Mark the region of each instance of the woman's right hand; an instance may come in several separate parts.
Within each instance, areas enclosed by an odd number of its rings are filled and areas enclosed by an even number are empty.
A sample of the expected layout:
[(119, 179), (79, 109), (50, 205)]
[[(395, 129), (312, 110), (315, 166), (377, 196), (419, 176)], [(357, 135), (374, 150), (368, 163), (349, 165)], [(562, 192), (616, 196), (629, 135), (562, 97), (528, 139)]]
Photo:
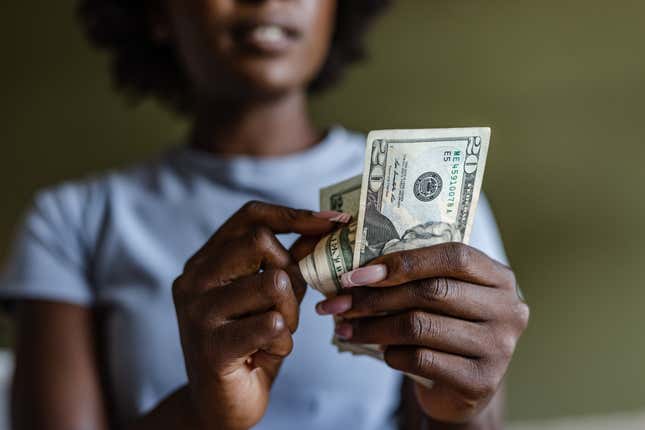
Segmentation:
[(340, 214), (331, 212), (315, 213), (251, 201), (230, 218), (186, 264), (183, 272), (173, 284), (173, 296), (177, 315), (188, 378), (189, 403), (201, 428), (248, 429), (259, 421), (267, 408), (270, 388), (284, 359), (292, 350), (292, 334), (298, 326), (299, 306), (306, 287), (301, 277), (292, 271), (296, 263), (289, 252), (276, 239), (275, 234), (292, 232), (307, 236), (319, 236), (331, 230)]

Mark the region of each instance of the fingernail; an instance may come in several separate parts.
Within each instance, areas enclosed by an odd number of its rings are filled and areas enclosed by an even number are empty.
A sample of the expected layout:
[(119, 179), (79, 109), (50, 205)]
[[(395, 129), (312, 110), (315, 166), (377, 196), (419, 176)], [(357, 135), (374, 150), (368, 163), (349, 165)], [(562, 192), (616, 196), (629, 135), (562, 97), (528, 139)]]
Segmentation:
[(325, 219), (331, 222), (335, 222), (346, 223), (351, 219), (351, 215), (342, 212), (334, 211), (322, 211), (318, 212), (314, 212), (313, 215), (314, 217)]
[(387, 266), (380, 264), (378, 265), (366, 266), (344, 274), (341, 277), (341, 284), (343, 288), (350, 288), (358, 286), (364, 286), (382, 281), (387, 278)]
[(353, 328), (351, 324), (345, 322), (341, 323), (340, 323), (336, 326), (335, 331), (336, 336), (343, 340), (349, 340), (352, 336), (352, 334)]
[(352, 218), (352, 216), (348, 214), (344, 213), (342, 213), (336, 217), (330, 219), (330, 221), (339, 223), (346, 224), (350, 222)]
[(290, 286), (290, 279), (287, 273), (283, 271), (279, 271), (277, 275), (277, 285), (282, 289), (284, 289)]
[(350, 310), (352, 306), (352, 296), (348, 295), (342, 295), (344, 296), (339, 296), (320, 302), (316, 306), (316, 312), (320, 315), (335, 315), (340, 314), (346, 312)]

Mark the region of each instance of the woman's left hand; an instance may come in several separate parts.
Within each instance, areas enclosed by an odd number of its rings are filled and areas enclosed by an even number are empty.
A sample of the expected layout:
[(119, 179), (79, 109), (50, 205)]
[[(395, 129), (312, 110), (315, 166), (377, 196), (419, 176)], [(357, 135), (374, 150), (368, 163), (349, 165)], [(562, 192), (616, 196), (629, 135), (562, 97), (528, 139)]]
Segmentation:
[(435, 246), (385, 255), (373, 261), (367, 266), (344, 275), (342, 282), (347, 292), (317, 304), (319, 314), (334, 314), (344, 318), (336, 327), (336, 334), (349, 342), (383, 345), (385, 361), (392, 368), (433, 380), (435, 386), (428, 388), (416, 384), (416, 396), (420, 406), (431, 419), (447, 423), (465, 423), (476, 419), (489, 403), (501, 385), (519, 338), (527, 326), (530, 308), (519, 298), (515, 277), (511, 269), (475, 249), (459, 243), (448, 243)]

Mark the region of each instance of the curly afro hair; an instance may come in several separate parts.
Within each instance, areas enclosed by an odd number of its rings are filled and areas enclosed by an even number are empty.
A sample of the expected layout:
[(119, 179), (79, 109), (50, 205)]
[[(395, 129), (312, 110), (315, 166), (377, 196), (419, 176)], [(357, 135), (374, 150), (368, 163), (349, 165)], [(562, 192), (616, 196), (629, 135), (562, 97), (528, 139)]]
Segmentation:
[[(150, 96), (156, 97), (180, 112), (191, 112), (192, 102), (190, 94), (190, 83), (179, 62), (176, 54), (171, 46), (154, 41), (149, 30), (149, 21), (146, 0), (80, 0), (78, 11), (81, 22), (87, 36), (91, 43), (98, 48), (107, 51), (111, 57), (111, 74), (117, 89), (125, 93), (134, 101)], [(364, 36), (372, 20), (390, 4), (390, 0), (338, 0), (336, 26), (328, 56), (318, 75), (310, 85), (309, 91), (314, 92), (322, 90), (339, 80), (346, 66), (365, 57)]]

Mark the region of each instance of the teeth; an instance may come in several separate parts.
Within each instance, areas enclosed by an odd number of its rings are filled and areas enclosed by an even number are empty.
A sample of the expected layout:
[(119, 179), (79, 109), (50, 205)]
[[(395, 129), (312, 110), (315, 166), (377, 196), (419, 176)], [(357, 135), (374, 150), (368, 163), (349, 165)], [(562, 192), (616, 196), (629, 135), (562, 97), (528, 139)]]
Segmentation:
[(282, 41), (286, 38), (286, 34), (284, 30), (280, 27), (275, 25), (264, 25), (255, 28), (252, 33), (253, 37), (258, 40), (270, 43), (274, 43)]

